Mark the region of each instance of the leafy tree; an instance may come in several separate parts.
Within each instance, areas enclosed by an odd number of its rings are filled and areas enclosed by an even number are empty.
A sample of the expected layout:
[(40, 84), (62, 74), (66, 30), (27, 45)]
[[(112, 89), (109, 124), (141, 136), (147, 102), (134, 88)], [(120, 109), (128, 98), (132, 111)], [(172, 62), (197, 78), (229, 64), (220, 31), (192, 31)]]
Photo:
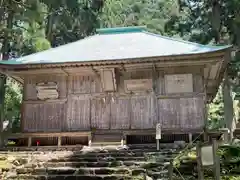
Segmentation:
[(178, 5), (177, 0), (167, 0), (169, 1), (161, 0), (154, 0), (150, 1), (146, 0), (121, 0), (117, 1), (111, 0), (107, 0), (103, 8), (103, 11), (100, 17), (101, 27), (109, 27), (128, 26), (132, 26), (145, 25), (153, 32), (164, 34), (169, 34), (164, 30), (166, 24), (171, 17), (178, 15)]
[[(29, 54), (24, 52), (28, 49), (24, 47), (31, 47), (35, 45), (35, 44), (39, 44), (39, 39), (44, 39), (44, 37), (38, 36), (38, 39), (31, 41), (23, 41), (26, 39), (24, 35), (28, 34), (30, 32), (29, 29), (35, 24), (40, 24), (41, 18), (41, 12), (38, 11), (38, 6), (35, 5), (37, 1), (29, 0), (24, 1), (6, 0), (1, 0), (0, 3), (0, 42), (1, 46), (0, 50), (0, 54), (3, 60), (8, 60), (8, 59), (20, 56), (23, 54)], [(12, 83), (9, 83), (5, 75), (1, 74), (0, 79), (0, 130), (2, 133), (3, 127), (3, 122), (6, 118), (12, 120), (12, 118), (19, 119), (19, 109), (17, 109), (20, 102), (19, 99), (19, 93), (12, 87)], [(3, 142), (3, 136), (1, 136), (0, 147)], [(9, 96), (11, 96), (12, 104), (9, 100)], [(4, 108), (4, 102), (7, 102), (7, 104)]]
[(218, 129), (224, 126), (224, 109), (223, 98), (222, 87), (221, 85), (217, 94), (212, 103), (208, 105), (208, 128), (211, 129)]
[[(0, 55), (2, 54), (3, 60), (8, 60), (8, 59), (30, 54), (36, 52), (48, 49), (52, 46), (57, 46), (80, 39), (88, 35), (93, 33), (98, 26), (98, 17), (101, 11), (103, 4), (103, 0), (81, 1), (76, 0), (68, 1), (63, 1), (53, 0), (49, 1), (43, 0), (21, 0), (17, 1), (13, 0), (0, 0)], [(2, 73), (0, 81), (0, 112), (1, 126), (4, 120), (8, 120), (12, 121), (14, 118), (14, 123), (19, 126), (21, 94), (19, 85), (15, 86), (13, 81), (8, 79)], [(5, 101), (5, 107), (3, 106)], [(0, 143), (1, 146), (2, 141)]]
[(47, 14), (46, 19), (45, 30), (47, 39), (50, 41), (52, 46), (54, 47), (71, 42), (81, 39), (95, 32), (95, 29), (99, 27), (98, 18), (101, 12), (103, 5), (103, 0), (96, 0), (84, 1), (74, 0), (68, 1), (50, 0), (52, 1), (46, 0), (40, 0), (47, 6), (48, 12), (48, 16)]
[(22, 100), (22, 87), (19, 83), (14, 80), (10, 78), (7, 78), (6, 89), (4, 112), (4, 119), (10, 122), (8, 127), (11, 128), (12, 132), (16, 132), (20, 130), (20, 119), (21, 115), (20, 112)]

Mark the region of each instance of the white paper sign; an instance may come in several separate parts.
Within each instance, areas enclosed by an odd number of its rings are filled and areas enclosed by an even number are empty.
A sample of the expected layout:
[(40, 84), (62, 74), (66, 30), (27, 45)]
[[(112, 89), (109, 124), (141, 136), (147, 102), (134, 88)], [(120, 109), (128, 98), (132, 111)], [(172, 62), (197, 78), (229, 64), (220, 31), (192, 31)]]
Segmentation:
[(156, 125), (156, 139), (159, 139), (157, 140), (161, 139), (161, 125), (162, 124), (158, 123)]
[(201, 150), (201, 157), (202, 165), (205, 166), (210, 166), (214, 164), (213, 155), (213, 151), (212, 146), (204, 146), (206, 147), (202, 147)]

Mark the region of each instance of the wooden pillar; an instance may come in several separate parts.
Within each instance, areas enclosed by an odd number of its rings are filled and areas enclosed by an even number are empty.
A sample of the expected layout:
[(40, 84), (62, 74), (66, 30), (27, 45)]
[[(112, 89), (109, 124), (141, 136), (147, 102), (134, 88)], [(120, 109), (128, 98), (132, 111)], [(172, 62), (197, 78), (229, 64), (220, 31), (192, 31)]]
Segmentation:
[(213, 144), (212, 148), (213, 152), (214, 168), (213, 170), (214, 172), (214, 179), (216, 180), (220, 180), (220, 160), (217, 154), (218, 147), (217, 140), (215, 139), (212, 140)]
[(88, 146), (90, 146), (91, 148), (92, 140), (92, 135), (91, 132), (88, 136)]
[(28, 147), (31, 147), (32, 145), (32, 137), (28, 137)]
[(225, 144), (227, 144), (229, 141), (229, 129), (225, 128), (219, 130), (223, 131), (222, 132), (221, 136), (222, 134), (222, 139)]
[(58, 138), (58, 146), (61, 146), (62, 144), (61, 139), (62, 141), (62, 137), (60, 135)]
[(198, 176), (198, 180), (204, 180), (204, 176), (202, 167), (201, 152), (201, 147), (200, 142), (197, 142), (196, 150), (197, 154), (197, 164)]
[(172, 180), (173, 178), (173, 168), (174, 170), (173, 164), (173, 160), (170, 160), (169, 169), (168, 170), (169, 180)]
[(160, 148), (160, 144), (159, 139), (156, 139), (157, 143), (157, 149), (159, 152)]
[(193, 141), (192, 137), (192, 133), (190, 133), (188, 134), (189, 138), (189, 144), (191, 144), (192, 146)]
[(205, 142), (209, 141), (209, 137), (207, 132), (205, 130), (203, 136), (204, 142)]

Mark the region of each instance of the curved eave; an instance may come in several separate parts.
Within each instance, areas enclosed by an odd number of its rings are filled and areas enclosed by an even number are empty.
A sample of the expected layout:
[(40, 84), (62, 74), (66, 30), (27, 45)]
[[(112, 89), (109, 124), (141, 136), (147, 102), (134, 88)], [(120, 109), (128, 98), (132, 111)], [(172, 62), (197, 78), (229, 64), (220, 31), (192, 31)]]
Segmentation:
[(140, 62), (142, 63), (147, 62), (158, 61), (163, 62), (170, 61), (168, 62), (183, 61), (191, 59), (194, 59), (207, 58), (220, 56), (225, 54), (232, 46), (227, 46), (227, 47), (220, 49), (208, 52), (200, 53), (188, 54), (172, 55), (164, 56), (144, 57), (140, 57), (124, 59), (111, 59), (107, 60), (87, 61), (79, 61), (81, 62), (75, 61), (60, 62), (52, 63), (45, 62), (37, 63), (31, 63), (23, 64), (19, 63), (19, 64), (15, 63), (3, 62), (5, 61), (0, 62), (0, 68), (4, 69), (35, 68), (61, 67), (82, 66), (93, 66), (99, 65), (99, 66), (103, 65), (120, 64), (138, 63)]
[[(230, 60), (231, 46), (222, 49), (210, 52), (195, 54), (186, 54), (166, 56), (154, 57), (135, 58), (129, 59), (107, 60), (90, 61), (80, 62), (53, 63), (29, 64), (23, 64), (19, 65), (13, 64), (0, 64), (0, 68), (3, 73), (9, 71), (25, 71), (30, 69), (35, 70), (45, 68), (43, 69), (73, 67), (88, 67), (97, 66), (120, 65), (135, 64), (142, 63), (160, 63), (163, 65), (173, 66), (174, 65), (183, 63), (187, 64), (192, 65), (196, 63), (203, 65), (209, 64), (213, 59), (215, 63), (216, 62), (220, 62), (222, 66), (219, 66), (219, 70), (214, 80), (214, 84), (210, 87), (206, 87), (207, 89), (207, 96), (208, 102), (211, 102), (215, 96), (218, 90), (218, 88), (223, 79), (223, 75)], [(16, 76), (13, 77), (16, 79)], [(18, 79), (22, 77), (17, 78)]]
[(213, 86), (209, 88), (213, 91), (210, 91), (207, 94), (208, 98), (206, 99), (208, 99), (208, 103), (211, 103), (212, 101), (215, 97), (218, 91), (220, 85), (224, 77), (225, 72), (229, 63), (231, 60), (231, 49), (229, 48), (227, 49), (226, 49), (223, 60), (219, 69), (219, 71), (217, 77), (213, 80), (215, 81)]

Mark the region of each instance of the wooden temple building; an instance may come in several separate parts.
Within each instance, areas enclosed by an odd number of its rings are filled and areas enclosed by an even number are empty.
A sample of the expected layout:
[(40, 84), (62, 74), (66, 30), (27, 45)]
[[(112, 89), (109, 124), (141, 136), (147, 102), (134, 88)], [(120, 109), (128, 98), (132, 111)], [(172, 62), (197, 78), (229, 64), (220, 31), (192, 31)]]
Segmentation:
[(143, 136), (155, 138), (156, 124), (160, 123), (162, 136), (170, 134), (175, 135), (183, 134), (190, 138), (195, 133), (199, 133), (203, 131), (207, 122), (206, 104), (214, 98), (230, 58), (230, 46), (208, 46), (166, 37), (148, 32), (145, 27), (123, 27), (117, 28), (98, 29), (96, 34), (81, 40), (20, 58), (1, 62), (0, 67), (2, 72), (22, 83), (24, 88), (22, 107), (21, 126), (22, 132), (16, 137), (27, 140), (29, 146), (36, 145), (35, 141), (40, 138), (43, 145), (71, 145), (83, 143), (114, 142), (119, 142), (131, 143), (131, 137)]

